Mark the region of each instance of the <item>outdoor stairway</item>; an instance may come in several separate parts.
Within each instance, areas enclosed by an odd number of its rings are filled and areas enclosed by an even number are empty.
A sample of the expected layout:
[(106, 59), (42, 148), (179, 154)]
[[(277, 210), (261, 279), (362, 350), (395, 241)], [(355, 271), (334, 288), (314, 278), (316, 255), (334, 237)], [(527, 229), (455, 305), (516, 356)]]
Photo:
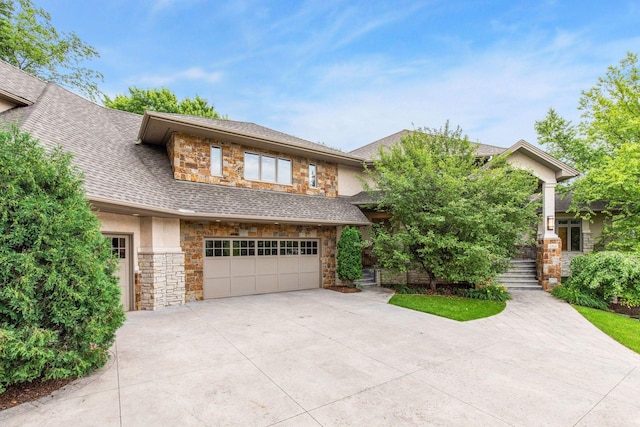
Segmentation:
[(377, 286), (376, 280), (375, 277), (375, 270), (373, 269), (363, 269), (363, 275), (361, 279), (354, 281), (354, 284), (359, 287), (366, 286)]
[(543, 290), (536, 278), (536, 267), (535, 260), (524, 260), (514, 259), (511, 260), (512, 268), (507, 272), (497, 277), (496, 279), (498, 283), (502, 283), (510, 290)]

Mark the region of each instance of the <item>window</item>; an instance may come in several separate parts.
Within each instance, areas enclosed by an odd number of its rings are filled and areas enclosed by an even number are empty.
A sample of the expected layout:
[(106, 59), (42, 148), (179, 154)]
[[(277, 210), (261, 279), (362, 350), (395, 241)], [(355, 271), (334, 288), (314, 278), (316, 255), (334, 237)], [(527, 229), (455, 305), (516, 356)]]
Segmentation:
[(117, 258), (121, 259), (125, 259), (126, 257), (126, 239), (124, 238), (119, 238), (113, 237), (115, 238), (111, 238), (111, 242), (112, 252)]
[(581, 219), (559, 219), (557, 225), (558, 235), (562, 242), (562, 251), (578, 252), (582, 252), (582, 240)]
[(257, 251), (258, 256), (272, 256), (278, 254), (278, 241), (274, 240), (257, 240), (258, 253)]
[(240, 256), (255, 256), (255, 241), (251, 240), (233, 240), (233, 257)]
[(292, 173), (291, 160), (278, 158), (278, 177), (277, 182), (281, 184), (292, 184)]
[(220, 146), (211, 146), (210, 155), (210, 171), (211, 175), (222, 175), (222, 150)]
[(280, 241), (280, 255), (298, 255), (298, 246), (299, 242), (297, 241)]
[(245, 170), (244, 175), (245, 179), (272, 182), (290, 185), (292, 182), (292, 167), (291, 160), (287, 159), (278, 158), (271, 156), (249, 153), (245, 153), (245, 159), (244, 164)]
[(318, 242), (316, 241), (301, 241), (300, 244), (300, 254), (303, 255), (317, 255), (318, 253)]
[(230, 256), (230, 242), (227, 240), (205, 240), (205, 257), (226, 257)]
[(314, 164), (310, 164), (309, 167), (309, 186), (314, 188), (317, 187), (317, 176), (316, 165)]

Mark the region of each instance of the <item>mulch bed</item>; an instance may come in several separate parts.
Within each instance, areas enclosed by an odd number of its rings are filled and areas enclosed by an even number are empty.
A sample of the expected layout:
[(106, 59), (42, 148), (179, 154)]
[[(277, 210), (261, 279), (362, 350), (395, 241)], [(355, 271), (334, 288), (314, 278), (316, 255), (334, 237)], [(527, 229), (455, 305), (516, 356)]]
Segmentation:
[(14, 407), (18, 405), (50, 395), (57, 390), (63, 387), (76, 379), (74, 377), (69, 379), (56, 379), (44, 381), (36, 380), (29, 382), (18, 384), (8, 387), (6, 391), (0, 395), (0, 411)]
[(355, 288), (344, 286), (330, 286), (325, 288), (331, 290), (342, 293), (354, 293), (361, 292), (361, 290), (357, 288)]
[(610, 309), (615, 312), (621, 314), (636, 318), (640, 318), (640, 307), (627, 307), (623, 305), (615, 303), (611, 303), (609, 306)]

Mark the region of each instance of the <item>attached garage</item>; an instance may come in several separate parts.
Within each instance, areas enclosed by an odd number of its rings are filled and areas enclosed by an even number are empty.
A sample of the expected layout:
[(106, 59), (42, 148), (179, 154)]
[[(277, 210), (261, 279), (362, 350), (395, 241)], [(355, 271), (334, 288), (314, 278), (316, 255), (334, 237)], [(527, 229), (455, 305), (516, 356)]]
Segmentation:
[(223, 238), (204, 238), (203, 259), (203, 295), (205, 299), (317, 288), (321, 286), (320, 239), (305, 239), (239, 238), (235, 237)]

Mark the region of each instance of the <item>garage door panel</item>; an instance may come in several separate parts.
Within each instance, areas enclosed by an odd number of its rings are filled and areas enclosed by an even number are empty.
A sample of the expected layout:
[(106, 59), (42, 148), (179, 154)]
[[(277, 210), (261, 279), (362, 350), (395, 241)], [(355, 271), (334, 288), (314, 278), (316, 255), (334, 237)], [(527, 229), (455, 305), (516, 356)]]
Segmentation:
[(319, 287), (319, 277), (317, 272), (313, 273), (299, 273), (299, 289), (310, 289)]
[(299, 272), (304, 273), (318, 273), (320, 264), (317, 256), (302, 256), (299, 261)]
[(255, 258), (248, 258), (241, 257), (237, 258), (231, 258), (231, 277), (235, 277), (254, 276), (256, 273), (256, 262)]
[(273, 274), (271, 275), (260, 275), (256, 277), (256, 290), (258, 293), (277, 292), (278, 290), (278, 274)]
[(203, 287), (203, 298), (214, 298), (227, 297), (231, 295), (231, 279), (227, 277), (228, 278), (211, 278), (205, 281)]
[(283, 274), (298, 273), (299, 269), (299, 263), (297, 257), (286, 256), (288, 257), (280, 257), (278, 260), (278, 270), (279, 274)]
[(296, 273), (292, 274), (279, 274), (279, 291), (288, 291), (295, 290), (299, 289), (299, 275)]
[(220, 259), (206, 259), (204, 263), (203, 279), (216, 278), (228, 278), (231, 274), (231, 259), (227, 258), (222, 258)]
[(278, 265), (276, 257), (259, 257), (257, 260), (257, 275), (278, 275)]
[(256, 276), (247, 276), (245, 277), (231, 277), (231, 295), (248, 295), (256, 293)]

